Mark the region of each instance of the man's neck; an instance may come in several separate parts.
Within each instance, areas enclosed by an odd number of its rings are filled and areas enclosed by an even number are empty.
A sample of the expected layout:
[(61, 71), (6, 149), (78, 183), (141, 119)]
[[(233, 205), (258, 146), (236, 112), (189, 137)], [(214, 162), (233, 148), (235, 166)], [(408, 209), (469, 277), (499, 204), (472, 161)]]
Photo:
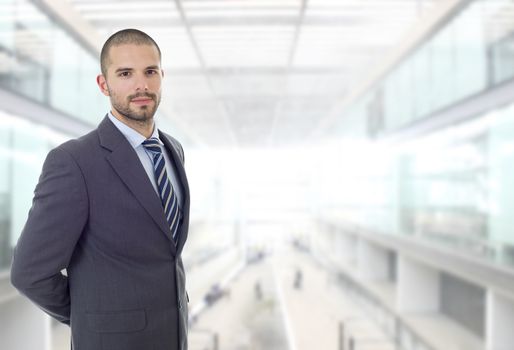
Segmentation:
[(120, 114), (114, 109), (110, 111), (114, 117), (126, 125), (142, 135), (146, 138), (148, 138), (152, 135), (154, 128), (154, 122), (153, 117), (147, 120), (141, 121), (134, 120), (126, 117)]

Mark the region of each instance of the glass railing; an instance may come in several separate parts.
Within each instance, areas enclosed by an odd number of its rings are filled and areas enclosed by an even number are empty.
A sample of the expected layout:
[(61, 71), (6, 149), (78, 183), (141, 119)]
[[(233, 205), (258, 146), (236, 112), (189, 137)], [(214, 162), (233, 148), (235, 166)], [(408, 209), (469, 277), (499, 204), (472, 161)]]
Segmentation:
[(325, 155), (332, 164), (331, 172), (317, 175), (324, 180), (318, 185), (319, 202), (325, 205), (319, 212), (372, 232), (410, 236), (447, 247), (493, 263), (514, 267), (514, 215), (514, 202), (511, 195), (514, 191), (514, 104), (477, 117), (465, 123), (438, 131), (430, 135), (388, 146), (380, 142), (361, 142), (355, 145), (343, 144), (343, 151)]
[(11, 262), (13, 248), (23, 228), (32, 201), (33, 191), (36, 185), (46, 153), (52, 148), (66, 140), (67, 136), (55, 132), (43, 126), (0, 112), (0, 234), (0, 271), (8, 269)]
[(344, 134), (346, 129), (356, 131), (363, 136), (377, 136), (392, 132), (499, 85), (514, 78), (514, 69), (512, 63), (514, 56), (514, 25), (504, 19), (504, 14), (514, 11), (514, 4), (508, 0), (473, 0), (424, 40), (410, 53), (393, 67), (366, 92), (350, 104), (332, 130), (336, 129), (340, 133)]
[(57, 22), (51, 20), (33, 1), (25, 0), (3, 0), (0, 4), (0, 87), (14, 92), (63, 112), (71, 116), (95, 125), (101, 120), (108, 108), (108, 101), (98, 90), (96, 83), (96, 75), (100, 72), (98, 59), (94, 53), (82, 46)]

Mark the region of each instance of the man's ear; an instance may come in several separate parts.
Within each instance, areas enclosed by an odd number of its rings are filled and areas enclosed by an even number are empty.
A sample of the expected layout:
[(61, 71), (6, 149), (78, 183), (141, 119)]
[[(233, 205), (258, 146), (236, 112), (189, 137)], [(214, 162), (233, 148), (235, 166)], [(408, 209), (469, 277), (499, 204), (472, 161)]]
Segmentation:
[(105, 77), (101, 74), (97, 76), (96, 80), (99, 87), (103, 95), (104, 94), (106, 96), (110, 96), (109, 91)]

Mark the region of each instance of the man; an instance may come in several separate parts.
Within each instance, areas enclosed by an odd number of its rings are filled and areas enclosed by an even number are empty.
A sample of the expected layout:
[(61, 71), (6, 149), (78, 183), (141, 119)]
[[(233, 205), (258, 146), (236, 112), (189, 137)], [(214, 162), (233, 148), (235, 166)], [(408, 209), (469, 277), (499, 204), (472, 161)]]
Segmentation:
[(11, 274), (12, 284), (48, 314), (71, 327), (73, 350), (187, 350), (187, 298), (181, 252), (187, 237), (189, 216), (189, 189), (183, 165), (184, 157), (181, 145), (174, 139), (156, 128), (153, 119), (161, 98), (161, 83), (163, 76), (160, 51), (154, 40), (140, 30), (128, 29), (113, 34), (105, 43), (101, 55), (101, 74), (96, 78), (101, 92), (110, 98), (112, 109), (95, 130), (78, 139), (64, 143), (50, 152), (44, 164), (28, 219), (15, 249)]

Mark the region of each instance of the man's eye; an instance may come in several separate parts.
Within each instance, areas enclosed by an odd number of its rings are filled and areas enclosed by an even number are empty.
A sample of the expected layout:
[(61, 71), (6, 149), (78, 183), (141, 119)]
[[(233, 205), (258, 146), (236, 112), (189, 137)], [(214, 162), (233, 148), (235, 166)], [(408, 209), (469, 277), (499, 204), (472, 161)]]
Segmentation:
[(127, 71), (119, 73), (119, 76), (122, 77), (128, 77), (130, 74), (130, 72), (125, 72)]
[(147, 73), (149, 75), (153, 75), (157, 73), (157, 71), (155, 70), (148, 70)]

